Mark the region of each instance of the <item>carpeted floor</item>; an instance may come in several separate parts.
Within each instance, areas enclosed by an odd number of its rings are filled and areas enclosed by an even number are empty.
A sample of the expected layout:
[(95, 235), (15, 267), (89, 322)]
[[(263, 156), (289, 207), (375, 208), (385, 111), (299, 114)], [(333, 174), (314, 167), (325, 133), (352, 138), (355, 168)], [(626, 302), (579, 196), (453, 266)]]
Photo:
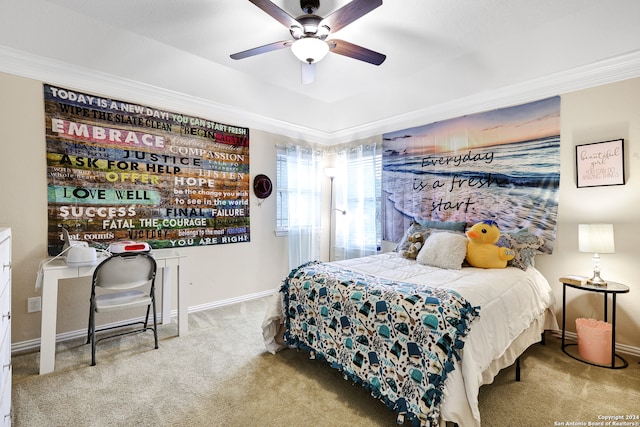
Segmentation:
[[(13, 356), (13, 427), (60, 426), (221, 426), (227, 427), (272, 426), (314, 427), (319, 426), (395, 426), (396, 416), (361, 387), (343, 379), (342, 375), (320, 362), (309, 360), (308, 354), (288, 349), (275, 355), (264, 352), (260, 327), (269, 297), (189, 315), (190, 333), (186, 336), (177, 338), (175, 324), (160, 327), (160, 348), (154, 351), (151, 333), (125, 337), (100, 343), (98, 347), (98, 366), (90, 367), (90, 348), (82, 340), (58, 344), (55, 372), (41, 376), (37, 375), (39, 352)], [(561, 352), (558, 338), (547, 336), (547, 345), (533, 345), (522, 358), (522, 382), (514, 382), (514, 367), (507, 368), (498, 375), (493, 384), (481, 387), (480, 404), (483, 426), (536, 426), (587, 425), (607, 416), (640, 416), (640, 368), (637, 358), (627, 357), (630, 363), (628, 369), (612, 370), (595, 367), (573, 360)]]

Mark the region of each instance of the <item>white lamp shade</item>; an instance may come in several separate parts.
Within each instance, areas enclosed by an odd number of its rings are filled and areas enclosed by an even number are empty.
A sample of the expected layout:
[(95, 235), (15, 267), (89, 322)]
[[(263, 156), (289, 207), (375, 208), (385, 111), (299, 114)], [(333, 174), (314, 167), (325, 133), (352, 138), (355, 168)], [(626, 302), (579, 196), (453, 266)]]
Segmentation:
[(325, 57), (329, 51), (329, 47), (327, 43), (320, 39), (312, 37), (305, 37), (295, 41), (291, 46), (291, 49), (294, 55), (301, 61), (307, 63), (316, 63)]
[(328, 167), (324, 168), (324, 173), (327, 177), (332, 178), (333, 178), (336, 176), (337, 172), (336, 168), (332, 167)]
[(613, 224), (579, 224), (578, 234), (579, 246), (579, 252), (600, 253), (614, 253), (615, 250)]

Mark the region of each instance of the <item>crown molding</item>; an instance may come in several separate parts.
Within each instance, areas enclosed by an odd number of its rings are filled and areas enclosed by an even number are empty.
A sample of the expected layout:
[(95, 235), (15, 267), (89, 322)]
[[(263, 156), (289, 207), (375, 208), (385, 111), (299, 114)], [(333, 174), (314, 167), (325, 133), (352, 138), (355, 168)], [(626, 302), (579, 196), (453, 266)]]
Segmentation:
[(406, 129), (461, 116), (534, 101), (615, 82), (640, 77), (640, 49), (628, 53), (591, 64), (542, 77), (457, 99), (453, 101), (432, 106), (332, 133), (332, 143), (340, 143), (354, 140), (353, 136), (358, 134), (358, 138)]
[(300, 140), (326, 145), (335, 145), (464, 115), (519, 104), (640, 76), (640, 50), (635, 51), (584, 66), (492, 90), (402, 114), (373, 121), (365, 124), (331, 132), (322, 131), (248, 112), (226, 105), (107, 74), (5, 47), (0, 46), (0, 71), (53, 84), (122, 99), (134, 99), (139, 102), (202, 117), (215, 117), (217, 122), (232, 123)]
[(0, 46), (0, 71), (10, 74), (41, 81), (48, 84), (57, 85), (117, 99), (128, 100), (168, 110), (200, 117), (206, 117), (221, 123), (234, 124), (239, 126), (257, 129), (300, 140), (307, 140), (326, 145), (332, 145), (332, 137), (330, 133), (263, 116), (204, 99), (161, 88), (94, 70), (35, 55), (17, 50)]

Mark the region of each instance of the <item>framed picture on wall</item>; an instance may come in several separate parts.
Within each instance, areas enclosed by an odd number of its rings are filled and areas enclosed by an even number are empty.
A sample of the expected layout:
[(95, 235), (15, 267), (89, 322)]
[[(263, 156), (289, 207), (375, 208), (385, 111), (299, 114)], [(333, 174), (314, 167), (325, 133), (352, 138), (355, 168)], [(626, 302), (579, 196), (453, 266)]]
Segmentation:
[(618, 185), (625, 185), (624, 162), (624, 139), (617, 139), (608, 141), (578, 145), (576, 147), (576, 162), (577, 184), (577, 188), (588, 187)]

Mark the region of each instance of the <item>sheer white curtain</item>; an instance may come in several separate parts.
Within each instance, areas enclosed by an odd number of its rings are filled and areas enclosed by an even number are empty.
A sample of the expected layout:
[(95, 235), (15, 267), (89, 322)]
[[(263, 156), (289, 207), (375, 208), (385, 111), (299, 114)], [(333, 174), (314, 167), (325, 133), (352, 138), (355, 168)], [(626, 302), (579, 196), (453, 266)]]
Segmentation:
[[(332, 211), (332, 217), (335, 221), (335, 239), (334, 256), (336, 260), (352, 258), (375, 254), (381, 243), (380, 237), (381, 227), (380, 213), (381, 181), (381, 153), (380, 146), (373, 144), (349, 148), (338, 152), (336, 156), (336, 177), (334, 181), (335, 200)], [(343, 215), (341, 210), (346, 211)]]
[(320, 259), (321, 217), (321, 189), (322, 177), (321, 173), (322, 153), (309, 148), (297, 146), (288, 146), (286, 150), (286, 172), (287, 176), (289, 265), (292, 269), (305, 262)]

